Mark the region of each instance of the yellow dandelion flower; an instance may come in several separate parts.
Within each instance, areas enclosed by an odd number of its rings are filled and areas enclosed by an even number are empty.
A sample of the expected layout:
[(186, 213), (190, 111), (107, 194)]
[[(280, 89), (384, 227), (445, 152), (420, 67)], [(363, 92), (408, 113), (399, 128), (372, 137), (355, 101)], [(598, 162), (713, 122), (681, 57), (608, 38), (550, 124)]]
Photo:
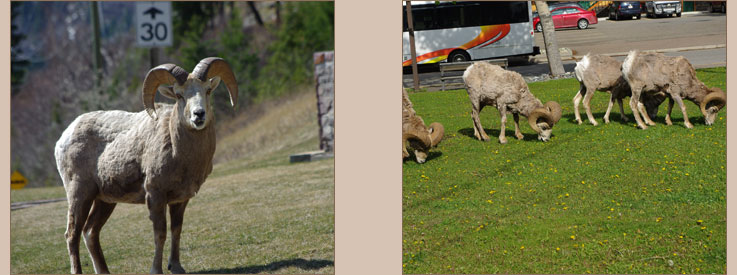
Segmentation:
[(560, 251), (560, 248), (558, 247), (557, 246), (556, 251)]
[(576, 238), (576, 236), (575, 235), (571, 235), (570, 238), (571, 240), (575, 240)]
[(699, 220), (701, 219), (697, 220), (697, 224), (700, 225), (703, 223), (703, 220)]

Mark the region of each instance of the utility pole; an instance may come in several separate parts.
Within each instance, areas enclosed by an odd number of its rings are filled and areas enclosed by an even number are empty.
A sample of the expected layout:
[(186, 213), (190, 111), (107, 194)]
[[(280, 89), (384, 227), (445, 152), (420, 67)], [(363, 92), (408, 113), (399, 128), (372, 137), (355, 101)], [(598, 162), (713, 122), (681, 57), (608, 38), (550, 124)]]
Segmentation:
[(414, 87), (415, 91), (419, 90), (419, 81), (417, 65), (416, 60), (416, 51), (415, 46), (414, 31), (412, 14), (411, 5), (411, 1), (406, 1), (406, 8), (409, 37), (410, 39), (410, 46), (411, 52), (412, 66), (414, 83)]

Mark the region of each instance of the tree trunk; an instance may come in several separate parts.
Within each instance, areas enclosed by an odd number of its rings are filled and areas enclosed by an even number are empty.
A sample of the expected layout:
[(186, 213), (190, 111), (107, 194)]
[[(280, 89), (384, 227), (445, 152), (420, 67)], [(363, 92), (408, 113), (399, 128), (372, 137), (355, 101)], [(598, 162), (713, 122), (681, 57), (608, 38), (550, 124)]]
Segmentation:
[(416, 54), (414, 34), (413, 20), (412, 16), (411, 1), (406, 1), (406, 9), (409, 32), (410, 44), (412, 64), (413, 77), (414, 81), (414, 87), (415, 91), (419, 90), (419, 79), (417, 66), (416, 59)]
[(254, 15), (259, 26), (263, 26), (264, 24), (259, 12), (255, 6), (255, 3), (252, 1), (248, 1), (248, 5), (250, 9)]
[[(547, 58), (552, 76), (555, 77), (559, 76), (565, 73), (562, 63), (555, 35), (555, 29), (547, 3), (544, 1), (535, 1), (536, 6), (542, 26), (542, 30)], [(537, 26), (533, 26), (534, 29)]]
[(93, 67), (95, 78), (95, 90), (96, 88), (100, 93), (101, 91), (100, 87), (101, 83), (103, 65), (102, 62), (100, 35), (100, 26), (99, 17), (98, 2), (92, 1), (90, 8), (92, 17), (93, 41)]

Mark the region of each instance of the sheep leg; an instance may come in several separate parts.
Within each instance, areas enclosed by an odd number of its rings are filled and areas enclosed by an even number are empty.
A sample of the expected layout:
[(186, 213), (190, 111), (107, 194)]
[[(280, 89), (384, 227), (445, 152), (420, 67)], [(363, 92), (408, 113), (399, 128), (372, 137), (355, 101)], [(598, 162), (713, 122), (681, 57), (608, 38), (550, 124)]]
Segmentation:
[(575, 119), (579, 125), (583, 123), (582, 122), (579, 111), (579, 105), (583, 97), (581, 93), (581, 92), (586, 90), (583, 84), (581, 84), (581, 87), (577, 94), (573, 97), (574, 109)]
[(473, 104), (472, 113), (472, 118), (474, 125), (474, 134), (477, 139), (484, 141), (488, 141), (490, 139), (489, 138), (484, 131), (482, 125), (481, 126), (479, 115), (482, 108), (483, 110), (483, 105), (479, 104)]
[(618, 103), (620, 111), (621, 119), (622, 121), (626, 122), (630, 121), (629, 120), (624, 113), (623, 102), (622, 103), (622, 98), (617, 98)]
[(171, 232), (171, 248), (168, 267), (167, 267), (172, 273), (177, 274), (183, 274), (187, 272), (181, 267), (179, 255), (180, 247), (180, 236), (182, 228), (184, 212), (188, 201), (185, 202), (174, 204), (169, 205), (169, 208), (171, 220), (170, 230)]
[(587, 88), (586, 94), (584, 96), (583, 101), (584, 107), (586, 111), (587, 117), (590, 123), (595, 126), (598, 125), (598, 124), (592, 114), (590, 106), (590, 102), (592, 98), (595, 91), (594, 89)]
[(519, 125), (519, 114), (515, 113), (513, 113), (514, 124), (515, 128), (515, 136), (518, 140), (522, 140), (524, 137), (520, 130)]
[(686, 106), (684, 105), (682, 100), (680, 96), (676, 94), (672, 94), (671, 97), (676, 103), (678, 103), (681, 110), (683, 114), (684, 123), (685, 127), (689, 128), (689, 129), (693, 128), (693, 125), (689, 122), (687, 113), (686, 112)]
[(506, 144), (507, 140), (505, 136), (506, 113), (506, 105), (498, 106), (501, 118), (501, 124), (500, 129), (499, 142), (502, 144)]
[(672, 125), (671, 116), (672, 109), (674, 104), (674, 100), (673, 99), (669, 97), (668, 104), (668, 106), (666, 114), (665, 121), (667, 125)]
[(96, 273), (101, 274), (110, 274), (99, 241), (99, 235), (102, 228), (112, 213), (116, 205), (115, 203), (107, 203), (98, 199), (93, 202), (91, 211), (83, 230), (85, 243), (92, 259), (93, 265)]
[(79, 256), (79, 247), (80, 237), (92, 203), (92, 199), (86, 199), (84, 193), (75, 188), (75, 192), (69, 195), (69, 191), (80, 184), (72, 182), (67, 185), (69, 189), (67, 194), (69, 203), (67, 228), (65, 234), (70, 261), (72, 274), (81, 274), (82, 272), (81, 264)]
[(632, 95), (630, 98), (630, 107), (637, 124), (641, 129), (647, 129), (647, 127), (643, 122), (640, 116), (637, 105), (639, 104), (640, 93), (642, 88), (640, 87), (631, 86)]
[(653, 126), (657, 124), (650, 118), (648, 113), (643, 103), (641, 102), (639, 102), (637, 107), (645, 122), (647, 124), (651, 126)]
[[(615, 99), (613, 94), (610, 94), (610, 98), (609, 100), (607, 109), (603, 119), (605, 120), (603, 121), (607, 124), (610, 122), (609, 118), (611, 110), (613, 106)], [(621, 100), (620, 102), (620, 109), (621, 107)]]
[(153, 224), (155, 248), (155, 252), (152, 266), (150, 272), (152, 274), (163, 274), (162, 265), (163, 248), (166, 238), (166, 205), (164, 197), (161, 194), (146, 193), (146, 203), (149, 210), (149, 217)]

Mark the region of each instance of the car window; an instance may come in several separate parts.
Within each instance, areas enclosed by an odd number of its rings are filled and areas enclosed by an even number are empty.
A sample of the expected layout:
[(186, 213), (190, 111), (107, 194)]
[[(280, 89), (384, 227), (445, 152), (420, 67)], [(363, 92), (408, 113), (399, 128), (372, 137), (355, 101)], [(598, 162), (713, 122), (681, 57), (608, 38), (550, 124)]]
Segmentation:
[(566, 14), (574, 14), (579, 12), (579, 10), (574, 8), (569, 8), (563, 13)]
[(562, 9), (557, 9), (552, 11), (551, 14), (552, 15), (559, 15), (564, 13), (565, 9), (561, 8)]

